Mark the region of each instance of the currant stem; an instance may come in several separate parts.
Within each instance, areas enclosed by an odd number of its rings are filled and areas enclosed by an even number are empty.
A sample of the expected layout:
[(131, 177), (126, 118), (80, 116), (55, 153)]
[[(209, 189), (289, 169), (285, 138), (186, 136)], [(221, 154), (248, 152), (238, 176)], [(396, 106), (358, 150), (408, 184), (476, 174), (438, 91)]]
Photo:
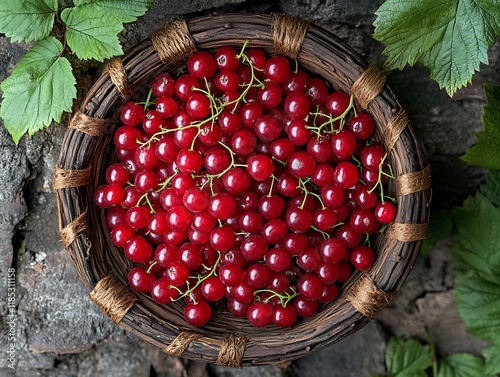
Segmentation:
[(217, 251), (218, 255), (216, 262), (215, 260), (214, 266), (210, 269), (209, 270), (208, 274), (202, 276), (200, 275), (194, 276), (190, 276), (190, 278), (196, 278), (198, 279), (196, 283), (193, 287), (189, 287), (189, 283), (187, 286), (187, 290), (185, 292), (181, 291), (178, 287), (171, 285), (168, 287), (176, 289), (180, 294), (176, 299), (171, 301), (177, 301), (189, 295), (199, 286), (207, 279), (212, 276), (216, 275), (216, 270), (219, 263), (221, 259), (221, 252)]

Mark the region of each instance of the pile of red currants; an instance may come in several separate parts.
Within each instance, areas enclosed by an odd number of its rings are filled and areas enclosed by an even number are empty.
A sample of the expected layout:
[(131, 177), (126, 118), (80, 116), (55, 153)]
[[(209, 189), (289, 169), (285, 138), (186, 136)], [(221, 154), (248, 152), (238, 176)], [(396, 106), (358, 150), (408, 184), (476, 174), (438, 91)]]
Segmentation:
[(313, 77), (282, 56), (268, 57), (262, 49), (245, 46), (239, 52), (229, 45), (214, 52), (196, 51), (187, 61), (187, 71), (175, 78), (165, 72), (155, 77), (145, 102), (126, 101), (120, 112), (121, 124), (114, 136), (117, 160), (106, 169), (106, 183), (95, 189), (94, 200), (98, 207), (107, 209), (106, 222), (113, 242), (135, 266), (128, 275), (129, 286), (137, 292), (149, 294), (159, 305), (183, 299), (185, 320), (191, 325), (202, 326), (211, 318), (213, 304), (223, 301), (235, 316), (247, 318), (253, 326), (291, 327), (299, 317), (313, 317), (320, 306), (335, 300), (338, 294), (338, 284), (348, 280), (353, 268), (367, 271), (375, 262), (375, 254), (370, 245), (373, 237), (397, 217), (394, 200), (384, 195), (384, 183), (392, 174), (383, 145), (373, 140), (374, 120), (369, 114), (355, 110), (353, 97), (330, 88), (322, 79)]

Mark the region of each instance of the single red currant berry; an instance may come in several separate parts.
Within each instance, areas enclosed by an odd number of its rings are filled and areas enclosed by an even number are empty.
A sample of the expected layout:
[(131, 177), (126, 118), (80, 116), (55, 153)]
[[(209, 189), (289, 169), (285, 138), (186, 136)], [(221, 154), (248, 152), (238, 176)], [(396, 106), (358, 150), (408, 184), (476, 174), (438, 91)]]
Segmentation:
[[(330, 284), (325, 284), (324, 287), (323, 292), (321, 296), (318, 300), (319, 303), (323, 303), (323, 304), (331, 302), (337, 298), (338, 296), (338, 291), (339, 293), (338, 286), (334, 283)], [(346, 262), (343, 264), (347, 266), (348, 269), (349, 267)], [(350, 269), (349, 271), (349, 276), (350, 274)], [(347, 278), (344, 280), (343, 281), (347, 280)], [(341, 265), (340, 263), (339, 266)]]
[(236, 209), (236, 202), (233, 197), (226, 193), (218, 193), (210, 198), (209, 202), (208, 211), (212, 216), (218, 219), (226, 220), (232, 216)]
[(358, 115), (350, 119), (349, 124), (348, 122), (349, 129), (354, 135), (356, 139), (361, 140), (365, 140), (372, 136), (374, 129), (374, 121), (371, 115), (364, 113), (358, 113)]
[(269, 110), (277, 107), (281, 103), (282, 99), (282, 94), (281, 87), (275, 83), (271, 82), (265, 82), (263, 87), (258, 89), (257, 94), (257, 99), (260, 104), (264, 109)]
[(264, 115), (263, 109), (261, 105), (257, 102), (248, 102), (242, 106), (240, 110), (240, 114), (241, 122), (244, 127), (253, 128), (256, 120), (260, 117)]
[(299, 92), (295, 92), (290, 94), (285, 98), (284, 105), (284, 110), (286, 115), (292, 119), (304, 119), (309, 113), (310, 105), (310, 101), (308, 97), (305, 93)]
[(254, 152), (257, 144), (257, 139), (254, 133), (250, 130), (245, 128), (241, 128), (234, 133), (231, 139), (231, 145), (232, 149), (236, 155), (242, 157), (247, 156)]
[(163, 305), (167, 304), (171, 302), (177, 298), (180, 292), (175, 288), (171, 286), (171, 283), (168, 277), (162, 277), (154, 282), (151, 287), (150, 292), (151, 298), (157, 303)]
[(345, 241), (345, 244), (346, 248), (350, 249), (356, 246), (360, 243), (362, 239), (362, 235), (354, 230), (351, 225), (347, 223), (340, 226), (337, 229), (335, 236)]
[(320, 248), (320, 254), (322, 259), (327, 262), (332, 263), (336, 263), (342, 260), (346, 254), (346, 242), (342, 239), (332, 237), (323, 241)]
[(136, 263), (143, 263), (147, 262), (150, 258), (152, 253), (152, 247), (150, 243), (143, 237), (139, 235), (135, 235), (125, 244), (124, 249), (125, 254), (127, 258)]
[(386, 153), (383, 145), (378, 143), (367, 146), (362, 149), (360, 159), (361, 157), (361, 162), (365, 168), (369, 170), (378, 171), (380, 167), (384, 165), (386, 161), (384, 160)]
[(351, 213), (350, 220), (350, 224), (353, 229), (358, 233), (367, 233), (371, 231), (375, 227), (376, 223), (375, 215), (373, 211), (368, 209), (356, 209)]
[(283, 84), (289, 79), (291, 71), (290, 66), (288, 59), (283, 56), (275, 56), (267, 60), (264, 70), (264, 76), (271, 81), (277, 84)]
[(176, 94), (179, 99), (183, 101), (187, 101), (190, 96), (196, 92), (192, 89), (198, 88), (197, 89), (201, 88), (200, 82), (192, 75), (187, 74), (182, 76), (181, 76), (176, 80), (175, 84), (175, 88)]
[(359, 174), (357, 167), (353, 163), (349, 162), (341, 162), (334, 168), (334, 179), (337, 186), (344, 189), (347, 189), (353, 186), (358, 182)]
[(216, 59), (209, 52), (203, 51), (197, 51), (190, 56), (187, 63), (187, 67), (190, 74), (196, 78), (202, 80), (207, 77), (214, 75), (217, 69)]
[(358, 269), (365, 271), (371, 268), (374, 263), (375, 259), (375, 254), (373, 250), (367, 246), (363, 245), (359, 245), (352, 250), (350, 256), (350, 260), (353, 266)]
[(254, 326), (259, 327), (263, 327), (267, 326), (271, 323), (272, 319), (273, 310), (272, 305), (268, 303), (262, 302), (256, 302), (251, 305), (250, 306), (247, 311), (247, 317), (249, 322)]
[(260, 154), (256, 154), (249, 157), (247, 161), (247, 168), (248, 172), (252, 178), (258, 181), (262, 181), (267, 179), (273, 174), (275, 167), (273, 162), (271, 158), (265, 155)]
[(245, 238), (242, 242), (240, 247), (240, 251), (247, 260), (258, 260), (262, 259), (265, 255), (268, 249), (268, 242), (263, 236), (259, 235), (250, 235), (249, 237)]
[(215, 52), (215, 58), (217, 66), (221, 71), (235, 71), (239, 67), (240, 63), (240, 59), (238, 56), (238, 52), (232, 47), (228, 46), (224, 46), (219, 48)]
[(284, 249), (279, 247), (277, 247), (269, 250), (266, 254), (265, 259), (266, 263), (272, 271), (279, 272), (283, 272), (287, 270), (292, 263), (292, 259), (291, 254)]
[(168, 97), (162, 96), (157, 99), (155, 106), (156, 112), (161, 115), (161, 117), (165, 118), (169, 118), (175, 115), (178, 111), (179, 107), (177, 103), (172, 97)]
[(325, 102), (328, 95), (328, 89), (324, 81), (318, 78), (311, 78), (306, 86), (306, 95), (310, 98), (311, 106), (315, 106), (323, 104)]
[(291, 72), (288, 80), (282, 85), (282, 89), (285, 95), (288, 95), (294, 92), (300, 92), (304, 93), (306, 91), (306, 87), (309, 81), (309, 75), (303, 70), (299, 69), (299, 70)]
[(152, 85), (152, 89), (153, 93), (156, 97), (167, 96), (172, 97), (175, 93), (175, 81), (171, 75), (167, 73), (161, 73), (154, 78)]
[(325, 103), (327, 109), (333, 117), (337, 117), (343, 114), (347, 109), (349, 105), (350, 101), (350, 97), (345, 93), (341, 91), (335, 91), (329, 95), (326, 99)]
[(210, 243), (213, 248), (218, 251), (225, 251), (232, 247), (236, 240), (236, 235), (234, 229), (229, 225), (224, 225), (213, 229), (210, 233)]
[(316, 300), (308, 300), (303, 297), (300, 295), (293, 300), (293, 305), (298, 315), (305, 318), (313, 316), (317, 313), (318, 307), (318, 301)]
[(270, 142), (278, 138), (281, 134), (282, 130), (282, 126), (278, 119), (272, 115), (263, 115), (256, 120), (254, 124), (254, 128), (255, 134), (259, 139), (265, 142)]
[(219, 301), (224, 297), (225, 293), (225, 286), (219, 278), (215, 276), (211, 276), (204, 280), (201, 286), (202, 288), (202, 293), (205, 298), (209, 301)]
[(353, 133), (348, 130), (343, 130), (339, 132), (332, 135), (331, 139), (332, 149), (334, 154), (342, 159), (345, 158), (350, 158), (356, 148), (356, 140)]
[(290, 327), (296, 322), (297, 316), (294, 306), (292, 304), (286, 305), (288, 306), (277, 305), (273, 307), (273, 311), (272, 320), (273, 324), (279, 327), (286, 328)]
[(313, 218), (312, 213), (306, 209), (302, 209), (298, 207), (292, 207), (287, 210), (286, 215), (286, 222), (288, 226), (291, 231), (296, 232), (305, 233), (309, 229), (312, 224)]
[(135, 267), (129, 272), (128, 277), (128, 282), (131, 288), (137, 292), (142, 293), (148, 293), (152, 285), (156, 279), (155, 275), (146, 271), (143, 267)]
[(198, 151), (194, 150), (187, 149), (183, 149), (179, 151), (176, 159), (176, 163), (178, 168), (180, 172), (188, 174), (195, 173), (199, 172), (203, 165), (203, 160), (201, 155)]
[(299, 151), (294, 153), (288, 161), (287, 165), (289, 172), (298, 178), (306, 178), (310, 176), (314, 171), (316, 167), (316, 162), (313, 156), (304, 151)]
[(235, 264), (226, 264), (220, 267), (219, 273), (219, 277), (222, 282), (227, 286), (234, 286), (239, 284), (243, 281), (244, 277), (244, 273), (241, 267)]
[(141, 138), (141, 132), (137, 128), (130, 126), (122, 126), (116, 130), (114, 137), (114, 142), (117, 148), (129, 151), (134, 149), (138, 146), (138, 142)]
[(383, 202), (385, 203), (380, 203), (376, 206), (375, 211), (375, 217), (380, 223), (384, 224), (388, 224), (394, 221), (396, 217), (397, 212), (396, 208), (392, 203), (388, 202)]
[(186, 102), (186, 111), (192, 118), (196, 120), (203, 119), (207, 117), (211, 114), (211, 103), (209, 98), (205, 94), (198, 92), (196, 92), (190, 96)]
[(208, 303), (203, 301), (199, 301), (199, 302), (187, 304), (184, 310), (184, 316), (186, 320), (190, 325), (197, 326), (202, 326), (206, 324), (210, 320), (212, 313), (211, 307)]
[(167, 221), (171, 229), (175, 231), (185, 231), (189, 228), (191, 224), (192, 216), (188, 209), (183, 206), (179, 205), (171, 208), (167, 213)]
[(135, 126), (142, 122), (144, 115), (144, 109), (142, 105), (136, 102), (129, 101), (124, 104), (120, 112), (120, 119), (124, 125)]
[(185, 284), (189, 277), (190, 270), (188, 266), (180, 261), (173, 261), (166, 269), (165, 276), (169, 278), (170, 281), (173, 286), (180, 287)]

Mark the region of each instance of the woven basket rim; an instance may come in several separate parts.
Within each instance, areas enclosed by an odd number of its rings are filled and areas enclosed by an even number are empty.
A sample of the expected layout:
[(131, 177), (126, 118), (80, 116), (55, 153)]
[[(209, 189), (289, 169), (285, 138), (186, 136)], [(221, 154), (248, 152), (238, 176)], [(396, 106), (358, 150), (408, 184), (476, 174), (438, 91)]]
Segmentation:
[[(406, 279), (414, 263), (426, 234), (429, 215), (430, 189), (430, 171), (423, 146), (397, 99), (378, 69), (327, 30), (303, 20), (283, 15), (249, 14), (234, 14), (226, 13), (169, 22), (124, 56), (109, 62), (104, 73), (98, 78), (75, 113), (64, 138), (54, 178), (58, 208), (60, 233), (81, 279), (91, 292), (89, 297), (115, 322), (136, 335), (174, 355), (232, 366), (273, 364), (297, 358), (338, 341), (366, 325), (376, 312), (390, 301)], [(130, 268), (130, 263), (109, 250), (111, 242), (104, 225), (104, 212), (93, 206), (93, 188), (103, 182), (103, 172), (110, 157), (109, 145), (117, 120), (117, 110), (123, 102), (135, 94), (159, 72), (179, 69), (194, 49), (213, 49), (225, 45), (241, 46), (246, 39), (252, 39), (252, 47), (260, 47), (272, 54), (277, 51), (297, 60), (298, 64), (308, 71), (327, 80), (335, 88), (357, 94), (357, 109), (364, 109), (374, 117), (376, 125), (376, 138), (386, 146), (396, 179), (388, 185), (389, 195), (397, 198), (398, 212), (396, 220), (383, 235), (377, 237), (375, 246), (378, 256), (374, 267), (365, 274), (357, 273), (342, 287), (339, 299), (323, 308), (316, 316), (301, 321), (290, 329), (267, 328), (263, 330), (244, 327), (239, 319), (228, 317), (221, 310), (220, 317), (201, 328), (194, 328), (174, 318), (182, 316), (178, 308), (159, 309), (148, 296), (134, 293), (127, 287), (127, 279), (123, 272)]]

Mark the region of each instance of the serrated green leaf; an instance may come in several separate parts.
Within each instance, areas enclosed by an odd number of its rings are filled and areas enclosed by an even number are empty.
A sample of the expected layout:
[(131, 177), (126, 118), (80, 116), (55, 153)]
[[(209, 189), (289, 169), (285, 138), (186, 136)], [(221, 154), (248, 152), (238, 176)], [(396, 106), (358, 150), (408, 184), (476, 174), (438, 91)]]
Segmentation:
[(476, 270), (482, 278), (488, 281), (495, 283), (500, 284), (500, 209), (493, 206), (491, 202), (484, 196), (479, 193), (474, 197), (470, 197), (464, 201), (463, 207), (453, 209), (453, 217), (456, 228), (456, 233), (454, 237), (455, 245), (450, 249), (458, 265), (457, 268), (464, 271), (470, 269)]
[(432, 364), (432, 356), (429, 346), (423, 345), (415, 339), (410, 339), (406, 341), (400, 338), (393, 337), (388, 342), (386, 350), (385, 359), (388, 377), (427, 377), (425, 370), (429, 368)]
[(500, 340), (498, 338), (497, 343), (483, 350), (483, 355), (485, 359), (485, 369), (484, 371), (486, 375), (491, 376), (496, 376), (500, 375), (500, 358), (497, 356), (500, 355)]
[(53, 27), (55, 17), (58, 7), (57, 0), (26, 0), (22, 1), (16, 0), (2, 0), (0, 3), (0, 33), (4, 33), (8, 37), (14, 42), (23, 41), (29, 42), (30, 41), (42, 39), (49, 35)]
[(110, 16), (113, 16), (117, 18), (119, 22), (124, 23), (134, 22), (139, 17), (143, 16), (154, 1), (150, 0), (74, 0), (75, 7), (84, 8), (82, 7), (88, 8), (93, 12), (97, 14), (104, 12)]
[(386, 0), (376, 12), (377, 18), (374, 23), (375, 29), (374, 38), (385, 43), (384, 53), (387, 57), (386, 66), (390, 69), (402, 69), (405, 65), (420, 62), (430, 68), (432, 78), (451, 95), (470, 82), (475, 71), (479, 70), (480, 63), (488, 64), (488, 47), (494, 43), (496, 36), (500, 35), (500, 13), (498, 1), (494, 0)]
[(484, 130), (476, 134), (478, 140), (475, 145), (466, 152), (462, 159), (469, 164), (481, 167), (500, 170), (500, 86), (487, 85), (485, 88), (487, 104), (484, 108), (484, 114), (482, 120), (484, 126)]
[(497, 342), (500, 332), (500, 285), (482, 279), (475, 270), (470, 272), (457, 274), (455, 282), (455, 293), (457, 304), (459, 314), (466, 324), (470, 333), (488, 341)]
[(439, 368), (439, 372), (437, 377), (487, 377), (484, 373), (484, 362), (481, 358), (468, 354), (453, 354), (441, 360)]
[(61, 14), (61, 18), (68, 28), (66, 35), (68, 45), (77, 56), (81, 59), (94, 59), (100, 61), (113, 56), (122, 54), (123, 52), (117, 36), (123, 28), (122, 24), (115, 17), (109, 17), (109, 14), (105, 12), (96, 12), (92, 9), (88, 7), (74, 7), (65, 9)]
[(60, 56), (63, 48), (62, 44), (54, 37), (47, 37), (42, 40), (38, 41), (22, 59), (9, 77), (2, 82), (0, 88), (3, 92), (3, 98), (0, 110), (0, 114), (4, 120), (4, 124), (16, 143), (27, 131), (30, 135), (47, 126), (54, 120), (59, 122), (64, 111), (71, 111), (73, 99), (76, 98), (76, 81), (73, 75), (71, 66), (68, 60)]
[(480, 191), (495, 207), (500, 207), (500, 170), (489, 170), (485, 177), (485, 184), (481, 185)]
[(427, 257), (432, 247), (439, 241), (445, 238), (450, 235), (453, 227), (453, 222), (451, 216), (450, 210), (431, 210), (431, 216), (429, 224), (429, 229), (426, 240), (424, 242), (421, 249), (421, 254), (425, 257)]

